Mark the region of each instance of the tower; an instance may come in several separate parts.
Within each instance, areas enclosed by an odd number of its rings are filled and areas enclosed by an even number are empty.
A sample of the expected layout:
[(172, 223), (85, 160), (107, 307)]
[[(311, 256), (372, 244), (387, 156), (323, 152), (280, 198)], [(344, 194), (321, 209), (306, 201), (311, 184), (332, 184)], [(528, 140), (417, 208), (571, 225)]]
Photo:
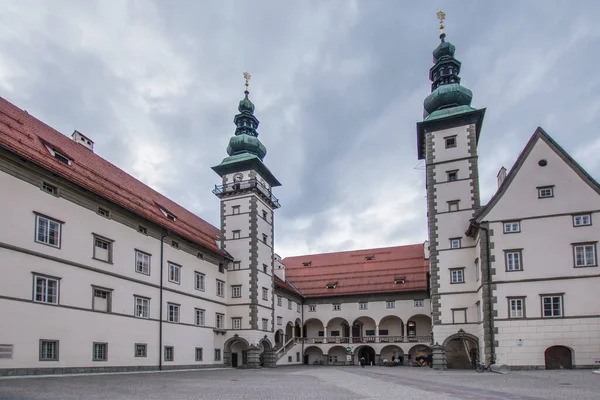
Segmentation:
[[(279, 182), (264, 164), (263, 160), (266, 154), (266, 147), (259, 141), (257, 129), (260, 121), (254, 116), (255, 105), (249, 99), (248, 82), (251, 74), (245, 73), (246, 85), (245, 95), (238, 105), (239, 113), (234, 117), (235, 133), (229, 142), (227, 149), (228, 157), (212, 169), (222, 177), (222, 184), (215, 187), (214, 194), (221, 199), (221, 246), (234, 258), (227, 272), (227, 285), (224, 296), (227, 300), (228, 318), (227, 340), (224, 346), (224, 360), (226, 364), (258, 366), (260, 353), (269, 349), (272, 342), (274, 313), (273, 302), (274, 277), (273, 276), (274, 245), (273, 234), (274, 210), (279, 208), (279, 202), (272, 192), (273, 187), (280, 186)], [(239, 360), (235, 348), (242, 350)]]
[[(454, 56), (456, 47), (445, 40), (443, 21), (446, 15), (440, 11), (440, 43), (433, 52), (433, 66), (430, 70), (431, 92), (425, 99), (423, 120), (417, 124), (418, 159), (425, 159), (428, 226), (430, 247), (431, 305), (434, 341), (446, 347), (448, 362), (468, 362), (477, 350), (484, 347), (482, 318), (480, 308), (489, 303), (482, 301), (485, 294), (480, 288), (484, 277), (480, 276), (479, 265), (480, 244), (464, 233), (480, 204), (477, 157), (477, 146), (485, 110), (471, 107), (472, 92), (460, 84), (460, 74), (461, 63)], [(455, 351), (467, 356), (453, 358)]]

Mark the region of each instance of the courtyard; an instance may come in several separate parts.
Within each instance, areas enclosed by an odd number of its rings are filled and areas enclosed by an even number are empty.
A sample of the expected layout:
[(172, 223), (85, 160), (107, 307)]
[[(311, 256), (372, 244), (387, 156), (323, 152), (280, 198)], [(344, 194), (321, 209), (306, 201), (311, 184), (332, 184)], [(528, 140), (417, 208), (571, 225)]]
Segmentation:
[(0, 400), (62, 399), (67, 400), (94, 399), (128, 400), (247, 399), (409, 399), (429, 400), (460, 399), (493, 400), (507, 399), (516, 400), (522, 399), (531, 400), (575, 398), (580, 400), (597, 399), (600, 377), (589, 370), (515, 371), (507, 375), (488, 373), (477, 374), (473, 371), (437, 371), (427, 368), (389, 367), (338, 367), (296, 366), (271, 369), (249, 370), (225, 369), (173, 372), (15, 378), (0, 379)]

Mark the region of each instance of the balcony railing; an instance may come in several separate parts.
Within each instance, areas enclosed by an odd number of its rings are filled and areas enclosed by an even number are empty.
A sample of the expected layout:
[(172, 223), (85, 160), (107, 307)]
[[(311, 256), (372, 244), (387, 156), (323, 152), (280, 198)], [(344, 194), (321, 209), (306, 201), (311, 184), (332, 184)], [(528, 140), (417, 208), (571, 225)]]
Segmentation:
[(432, 336), (374, 336), (352, 337), (327, 337), (303, 338), (304, 344), (347, 344), (354, 343), (352, 344), (373, 343), (426, 343), (430, 344), (432, 340)]
[(249, 180), (237, 182), (230, 183), (223, 185), (215, 185), (215, 189), (211, 192), (216, 195), (220, 197), (224, 195), (232, 194), (236, 194), (243, 191), (247, 191), (255, 189), (260, 194), (273, 204), (274, 208), (279, 208), (280, 206), (278, 199), (272, 194), (270, 189), (260, 182), (255, 178)]

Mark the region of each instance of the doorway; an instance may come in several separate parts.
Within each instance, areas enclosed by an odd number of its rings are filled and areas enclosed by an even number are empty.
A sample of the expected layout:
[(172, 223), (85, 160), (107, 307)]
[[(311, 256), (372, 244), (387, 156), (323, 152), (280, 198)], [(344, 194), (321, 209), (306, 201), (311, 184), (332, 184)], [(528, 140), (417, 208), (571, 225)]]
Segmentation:
[(368, 346), (363, 346), (360, 350), (358, 354), (358, 359), (360, 364), (360, 359), (364, 357), (365, 359), (365, 365), (371, 365), (371, 364), (375, 365), (375, 353), (374, 349)]
[(546, 349), (545, 354), (545, 369), (572, 369), (572, 353), (570, 349), (566, 347), (562, 346), (553, 346)]
[(238, 367), (238, 354), (236, 353), (232, 353), (231, 356), (231, 363), (233, 368), (234, 368)]

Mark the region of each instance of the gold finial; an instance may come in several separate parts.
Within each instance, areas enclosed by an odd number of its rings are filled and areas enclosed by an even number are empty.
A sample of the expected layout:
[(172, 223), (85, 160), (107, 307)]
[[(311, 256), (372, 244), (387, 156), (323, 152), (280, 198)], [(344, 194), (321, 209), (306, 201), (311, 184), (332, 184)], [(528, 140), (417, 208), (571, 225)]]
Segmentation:
[(444, 28), (445, 28), (443, 24), (446, 16), (444, 12), (443, 11), (439, 11), (437, 14), (437, 16), (440, 22), (440, 35), (444, 35)]
[(246, 72), (243, 73), (243, 76), (245, 80), (245, 84), (246, 92), (248, 91), (249, 81), (251, 78), (251, 74), (246, 71)]

